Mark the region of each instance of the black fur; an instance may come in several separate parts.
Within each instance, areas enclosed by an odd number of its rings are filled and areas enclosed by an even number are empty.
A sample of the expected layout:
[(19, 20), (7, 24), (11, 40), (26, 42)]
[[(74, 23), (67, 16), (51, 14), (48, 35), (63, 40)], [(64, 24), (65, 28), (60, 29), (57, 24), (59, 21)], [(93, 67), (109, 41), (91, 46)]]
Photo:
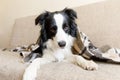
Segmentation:
[[(36, 53), (40, 53), (39, 54), (39, 55), (37, 54), (36, 57), (38, 56), (40, 56), (39, 57), (43, 55), (43, 51), (46, 47), (47, 49), (46, 45), (43, 44), (49, 39), (54, 39), (52, 38), (56, 35), (57, 31), (57, 27), (53, 17), (55, 13), (56, 14), (59, 13), (63, 15), (65, 18), (63, 26), (63, 29), (65, 32), (73, 37), (76, 37), (77, 33), (77, 24), (75, 22), (76, 17), (77, 19), (77, 15), (75, 11), (74, 10), (65, 8), (65, 9), (61, 11), (51, 12), (46, 11), (46, 12), (39, 15), (35, 20), (35, 25), (38, 25), (38, 23), (41, 27), (40, 35), (41, 34), (39, 38), (40, 38), (39, 41), (40, 39), (39, 44), (39, 46), (36, 50), (32, 51), (30, 55), (29, 55), (24, 59), (28, 58), (26, 59), (31, 59), (27, 57), (29, 57), (35, 54)], [(27, 61), (29, 60), (24, 60)]]

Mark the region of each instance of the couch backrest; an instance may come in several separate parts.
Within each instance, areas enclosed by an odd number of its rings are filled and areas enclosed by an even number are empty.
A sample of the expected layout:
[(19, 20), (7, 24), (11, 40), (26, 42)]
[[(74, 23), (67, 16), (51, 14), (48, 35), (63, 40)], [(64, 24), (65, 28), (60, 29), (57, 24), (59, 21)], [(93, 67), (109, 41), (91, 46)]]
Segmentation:
[[(120, 1), (117, 1), (112, 0), (108, 1), (99, 3), (91, 4), (92, 5), (81, 6), (73, 9), (77, 11), (78, 18), (77, 21), (78, 26), (80, 26), (81, 31), (87, 34), (94, 44), (99, 47), (100, 46), (107, 44), (112, 46), (114, 47), (118, 47), (120, 48), (119, 42), (120, 40), (120, 33), (119, 35), (120, 27), (120, 4), (119, 6)], [(39, 33), (40, 27), (34, 25), (34, 21), (36, 17), (37, 16), (28, 16), (30, 17), (20, 18), (22, 19), (17, 19), (14, 26), (15, 26), (13, 31), (13, 35), (11, 41), (11, 47), (14, 47), (20, 45), (24, 45), (28, 44), (35, 43), (39, 35)]]
[(113, 47), (117, 47), (120, 48), (120, 32), (119, 34), (120, 30), (120, 7), (119, 3), (120, 5), (120, 0), (107, 0), (107, 1), (99, 3), (91, 4), (92, 5), (82, 6), (74, 9), (76, 10), (78, 14), (78, 18), (77, 22), (80, 27), (81, 31), (86, 33), (88, 35), (95, 45), (99, 47), (107, 44), (113, 46)]
[(24, 45), (28, 45), (32, 43), (36, 43), (37, 39), (39, 36), (40, 27), (36, 26), (35, 27), (35, 22), (34, 21), (36, 17), (37, 16), (28, 16), (28, 17), (17, 19), (15, 22), (13, 31), (11, 40), (10, 47), (14, 47)]

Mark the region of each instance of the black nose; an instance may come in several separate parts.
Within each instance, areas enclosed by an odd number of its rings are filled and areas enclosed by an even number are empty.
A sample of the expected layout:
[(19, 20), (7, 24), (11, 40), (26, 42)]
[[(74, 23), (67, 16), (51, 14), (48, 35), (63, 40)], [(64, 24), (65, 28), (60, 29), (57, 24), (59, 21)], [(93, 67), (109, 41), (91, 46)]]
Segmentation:
[(57, 43), (59, 44), (58, 45), (61, 47), (65, 47), (66, 43), (65, 41), (61, 41)]

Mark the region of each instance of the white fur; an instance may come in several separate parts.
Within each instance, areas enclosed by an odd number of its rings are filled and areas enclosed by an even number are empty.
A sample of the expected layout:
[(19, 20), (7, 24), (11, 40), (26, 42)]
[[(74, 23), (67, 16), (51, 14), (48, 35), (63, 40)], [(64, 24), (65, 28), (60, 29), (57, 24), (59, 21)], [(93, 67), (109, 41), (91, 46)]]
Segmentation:
[(29, 65), (25, 71), (23, 76), (23, 80), (36, 80), (37, 74), (37, 70), (41, 67), (39, 66), (47, 63), (50, 63), (52, 61), (47, 58), (38, 58), (36, 59)]
[[(56, 22), (58, 30), (57, 28), (57, 31), (56, 36), (52, 39), (54, 40), (49, 39), (46, 43), (43, 44), (46, 44), (47, 48), (47, 49), (44, 50), (43, 53), (44, 54), (42, 58), (38, 58), (33, 61), (28, 67), (25, 71), (23, 78), (23, 80), (36, 80), (37, 75), (37, 71), (40, 67), (41, 65), (46, 64), (52, 62), (59, 62), (65, 60), (69, 62), (71, 62), (77, 64), (83, 68), (86, 69), (90, 70), (97, 69), (98, 66), (92, 61), (86, 60), (82, 57), (77, 55), (73, 55), (71, 50), (71, 46), (72, 46), (75, 39), (76, 38), (71, 37), (70, 35), (66, 34), (62, 28), (63, 23), (64, 19), (63, 15), (61, 14), (56, 14), (55, 13), (54, 18)], [(64, 48), (60, 48), (58, 44), (59, 41), (64, 41), (66, 42), (66, 46)]]
[(61, 14), (55, 14), (54, 17), (57, 27), (58, 28), (57, 31), (55, 38), (57, 41), (57, 42), (62, 41), (66, 41), (67, 34), (66, 34), (62, 28), (63, 24), (64, 18)]

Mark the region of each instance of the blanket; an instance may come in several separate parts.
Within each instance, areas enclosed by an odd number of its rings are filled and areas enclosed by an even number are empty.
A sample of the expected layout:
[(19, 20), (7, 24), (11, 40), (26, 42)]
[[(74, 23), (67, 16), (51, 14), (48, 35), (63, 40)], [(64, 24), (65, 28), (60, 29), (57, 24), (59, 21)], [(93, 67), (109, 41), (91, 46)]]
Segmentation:
[(78, 54), (79, 52), (79, 56), (80, 55), (87, 59), (92, 59), (93, 60), (107, 62), (116, 63), (120, 63), (120, 49), (116, 48), (113, 48), (108, 45), (105, 45), (100, 48), (96, 47), (85, 33), (81, 32), (80, 31), (78, 28), (77, 38), (75, 42), (75, 46), (73, 48), (73, 53)]

